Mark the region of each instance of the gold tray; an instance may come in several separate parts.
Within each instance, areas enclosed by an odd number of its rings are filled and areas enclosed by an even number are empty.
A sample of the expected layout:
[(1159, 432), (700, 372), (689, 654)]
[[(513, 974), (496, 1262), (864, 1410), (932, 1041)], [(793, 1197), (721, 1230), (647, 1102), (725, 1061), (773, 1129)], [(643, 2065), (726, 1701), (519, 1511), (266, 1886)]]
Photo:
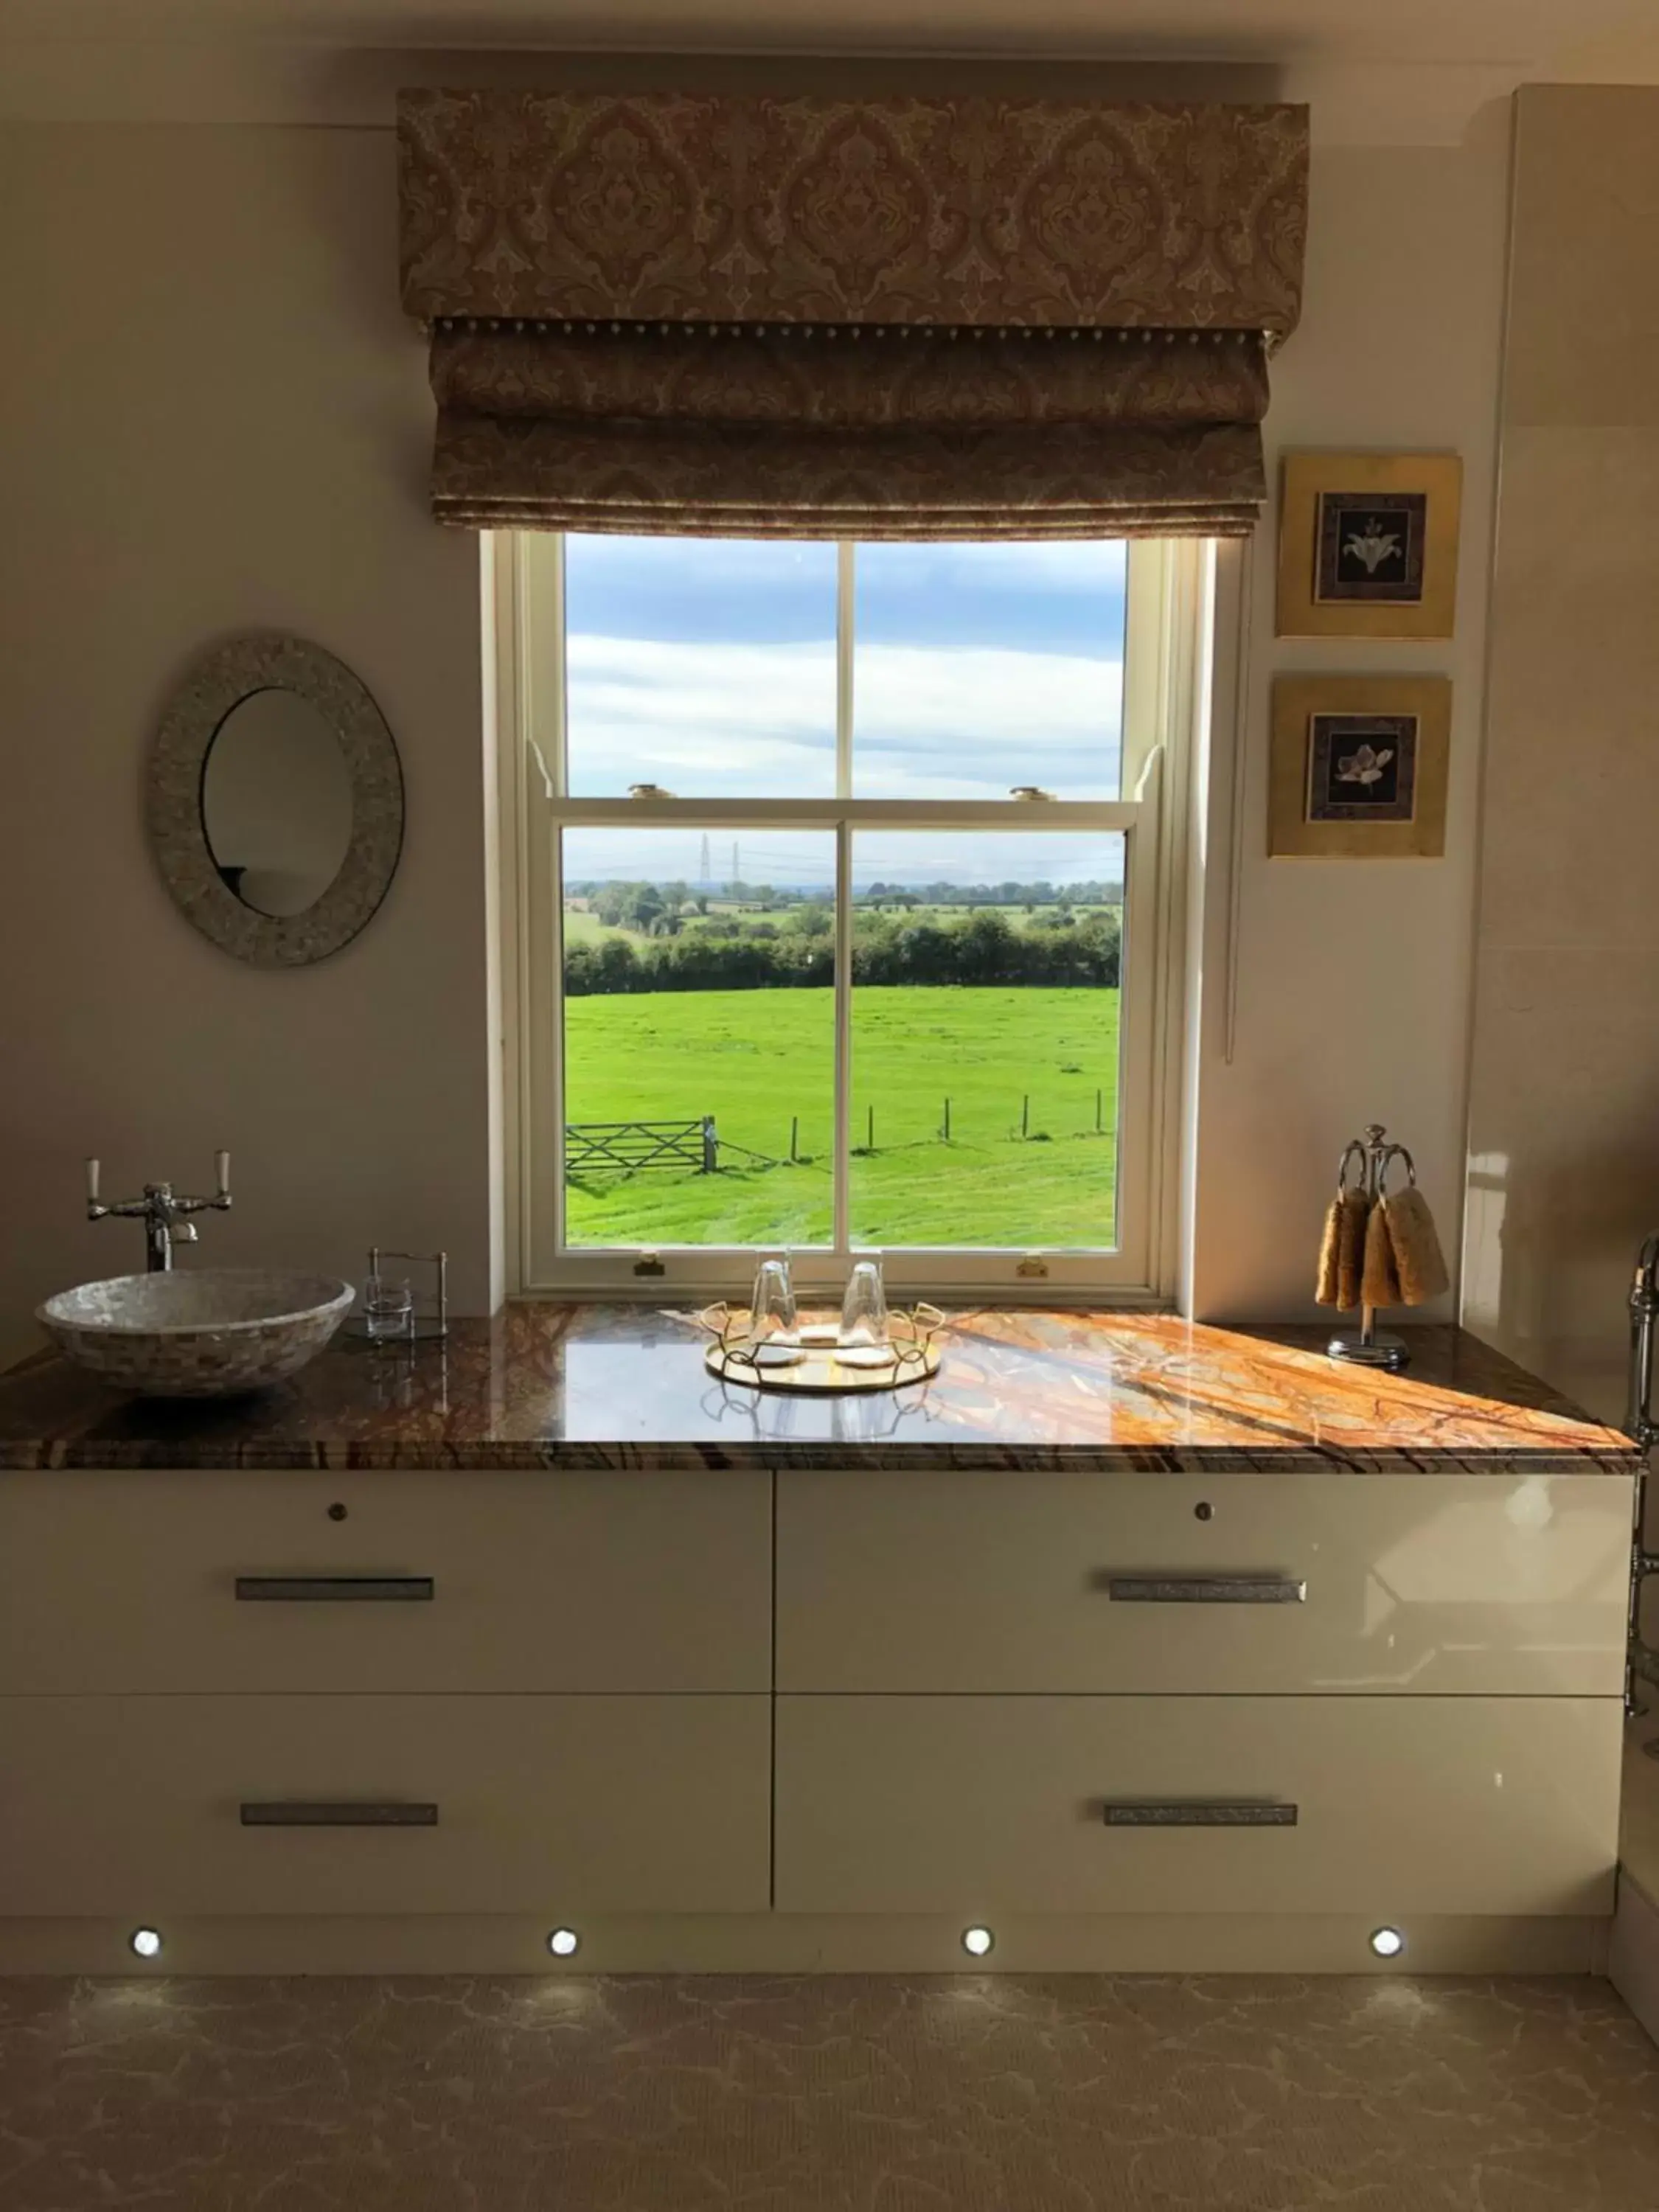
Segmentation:
[(892, 1391), (930, 1378), (939, 1367), (943, 1350), (934, 1337), (945, 1317), (937, 1309), (922, 1304), (909, 1311), (896, 1310), (890, 1316), (891, 1360), (882, 1364), (842, 1357), (835, 1344), (805, 1342), (793, 1362), (757, 1356), (757, 1346), (744, 1331), (747, 1316), (735, 1316), (722, 1304), (697, 1315), (696, 1321), (714, 1340), (705, 1348), (705, 1366), (719, 1380), (769, 1392), (819, 1395)]

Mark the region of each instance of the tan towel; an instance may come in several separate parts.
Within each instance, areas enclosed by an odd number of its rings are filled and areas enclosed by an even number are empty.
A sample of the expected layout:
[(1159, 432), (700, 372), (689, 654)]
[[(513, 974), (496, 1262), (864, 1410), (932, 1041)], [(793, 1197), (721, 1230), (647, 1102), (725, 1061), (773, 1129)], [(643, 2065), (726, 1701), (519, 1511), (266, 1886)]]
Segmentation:
[(1393, 1243), (1388, 1230), (1386, 1203), (1371, 1209), (1366, 1225), (1362, 1283), (1363, 1304), (1372, 1308), (1386, 1308), (1401, 1304), (1401, 1289), (1396, 1268)]
[(1385, 1223), (1401, 1302), (1413, 1307), (1442, 1295), (1449, 1286), (1449, 1278), (1431, 1214), (1419, 1188), (1411, 1186), (1385, 1196), (1379, 1209)]
[(1349, 1310), (1359, 1303), (1368, 1205), (1364, 1190), (1354, 1188), (1340, 1191), (1332, 1202), (1327, 1216), (1320, 1256), (1316, 1300), (1322, 1304)]

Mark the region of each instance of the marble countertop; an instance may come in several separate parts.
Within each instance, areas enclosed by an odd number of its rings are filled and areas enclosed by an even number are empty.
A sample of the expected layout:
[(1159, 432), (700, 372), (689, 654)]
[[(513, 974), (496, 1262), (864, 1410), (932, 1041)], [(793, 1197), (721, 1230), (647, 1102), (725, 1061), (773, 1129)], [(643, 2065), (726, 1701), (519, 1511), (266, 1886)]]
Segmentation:
[(1158, 1315), (973, 1310), (951, 1314), (938, 1376), (890, 1393), (812, 1400), (719, 1382), (703, 1368), (703, 1340), (684, 1316), (639, 1306), (515, 1304), (493, 1322), (458, 1322), (447, 1345), (394, 1351), (339, 1340), (289, 1383), (252, 1398), (188, 1405), (123, 1397), (52, 1355), (0, 1376), (0, 1468), (312, 1468), (338, 1469), (887, 1466), (1192, 1472), (1331, 1470), (1402, 1474), (1523, 1464), (1540, 1471), (1631, 1474), (1639, 1463), (1628, 1439), (1586, 1417), (1474, 1338), (1447, 1325), (1407, 1329), (1413, 1364), (1401, 1376), (1334, 1364), (1322, 1352), (1323, 1328), (1216, 1328)]

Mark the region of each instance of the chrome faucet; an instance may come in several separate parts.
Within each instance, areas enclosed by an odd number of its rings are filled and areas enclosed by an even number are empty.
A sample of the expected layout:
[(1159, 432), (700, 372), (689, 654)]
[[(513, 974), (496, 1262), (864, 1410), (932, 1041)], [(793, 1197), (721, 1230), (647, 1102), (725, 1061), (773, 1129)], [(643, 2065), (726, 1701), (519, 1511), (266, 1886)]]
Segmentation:
[(112, 1216), (143, 1219), (145, 1228), (148, 1272), (171, 1272), (174, 1243), (198, 1242), (198, 1233), (190, 1216), (204, 1210), (229, 1210), (229, 1152), (222, 1149), (216, 1153), (216, 1195), (210, 1197), (174, 1195), (170, 1182), (146, 1183), (142, 1199), (106, 1205), (100, 1202), (100, 1160), (92, 1157), (86, 1160), (88, 1218), (94, 1221)]

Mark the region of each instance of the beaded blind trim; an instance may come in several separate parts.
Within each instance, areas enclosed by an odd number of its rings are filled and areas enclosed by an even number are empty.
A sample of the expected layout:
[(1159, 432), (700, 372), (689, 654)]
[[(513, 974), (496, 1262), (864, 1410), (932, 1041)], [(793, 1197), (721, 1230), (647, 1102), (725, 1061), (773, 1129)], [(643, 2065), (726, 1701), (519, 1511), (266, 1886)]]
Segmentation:
[(462, 525), (798, 537), (1096, 536), (1248, 531), (1265, 493), (1259, 425), (1267, 403), (1267, 354), (1298, 312), (1306, 197), (1306, 112), (1299, 108), (905, 100), (889, 102), (422, 92), (399, 100), (404, 301), (429, 326), (439, 420), (433, 501), (441, 520)]

